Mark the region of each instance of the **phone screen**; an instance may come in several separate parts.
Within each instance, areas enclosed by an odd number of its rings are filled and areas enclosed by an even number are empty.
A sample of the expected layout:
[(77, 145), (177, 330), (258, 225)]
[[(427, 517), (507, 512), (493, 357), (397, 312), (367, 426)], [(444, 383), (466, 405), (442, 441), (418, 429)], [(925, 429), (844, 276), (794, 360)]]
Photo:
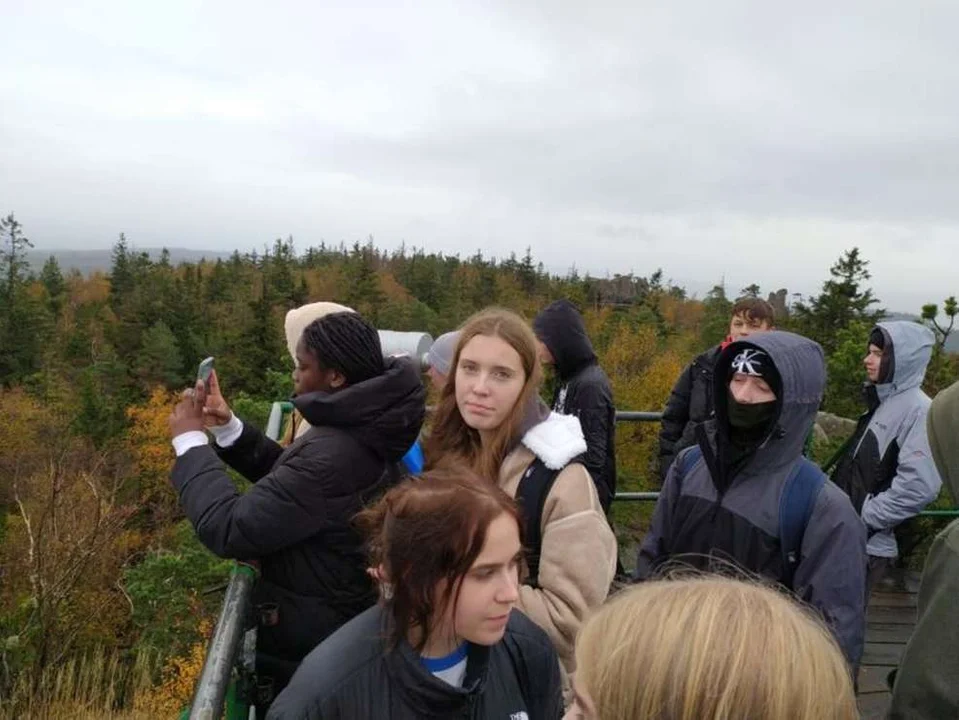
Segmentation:
[(208, 391), (209, 389), (209, 379), (214, 367), (214, 357), (208, 357), (199, 364), (197, 376), (197, 380), (203, 381)]

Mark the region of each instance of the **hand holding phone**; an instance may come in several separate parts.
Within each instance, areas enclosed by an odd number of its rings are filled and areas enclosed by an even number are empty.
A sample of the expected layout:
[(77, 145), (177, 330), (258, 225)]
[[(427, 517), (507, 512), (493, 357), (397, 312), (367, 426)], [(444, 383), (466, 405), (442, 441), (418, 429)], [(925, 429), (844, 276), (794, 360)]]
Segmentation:
[(229, 422), (232, 415), (232, 411), (221, 393), (216, 372), (213, 368), (214, 361), (211, 356), (200, 363), (197, 378), (198, 388), (201, 381), (204, 394), (204, 405), (203, 409), (204, 421), (207, 427), (223, 425)]
[(210, 391), (210, 378), (214, 368), (214, 357), (211, 356), (206, 358), (199, 364), (197, 376), (197, 382), (203, 381), (207, 395)]

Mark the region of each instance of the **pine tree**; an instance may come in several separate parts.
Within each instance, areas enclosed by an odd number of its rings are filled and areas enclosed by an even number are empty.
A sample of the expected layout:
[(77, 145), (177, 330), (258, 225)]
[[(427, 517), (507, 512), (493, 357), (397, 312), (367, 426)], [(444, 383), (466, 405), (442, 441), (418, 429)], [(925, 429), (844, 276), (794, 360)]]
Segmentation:
[(797, 302), (794, 309), (797, 330), (820, 343), (828, 354), (837, 348), (837, 332), (848, 328), (855, 323), (871, 324), (882, 318), (885, 311), (870, 309), (880, 302), (865, 284), (871, 277), (868, 268), (868, 262), (860, 256), (859, 248), (854, 247), (843, 255), (830, 269), (831, 278), (824, 282), (822, 292), (807, 303)]
[(63, 305), (66, 287), (57, 259), (52, 254), (45, 263), (41, 271), (40, 277), (40, 281), (46, 292), (48, 306), (54, 317), (58, 317)]
[(28, 293), (26, 285), (29, 279), (29, 266), (25, 253), (34, 246), (31, 241), (23, 235), (21, 224), (11, 215), (0, 219), (0, 237), (2, 241), (0, 248), (0, 384), (11, 385), (40, 369), (41, 345), (46, 328), (46, 319), (42, 310)]
[(733, 303), (727, 298), (724, 285), (718, 283), (707, 294), (703, 302), (705, 311), (702, 324), (701, 339), (701, 346), (706, 347), (714, 345), (721, 340), (728, 334)]
[(761, 290), (759, 284), (753, 283), (740, 290), (740, 297), (759, 298)]
[(149, 387), (161, 385), (172, 389), (183, 385), (185, 380), (182, 372), (183, 358), (175, 336), (171, 330), (164, 322), (158, 321), (143, 333), (142, 344), (137, 359), (136, 371), (139, 378)]

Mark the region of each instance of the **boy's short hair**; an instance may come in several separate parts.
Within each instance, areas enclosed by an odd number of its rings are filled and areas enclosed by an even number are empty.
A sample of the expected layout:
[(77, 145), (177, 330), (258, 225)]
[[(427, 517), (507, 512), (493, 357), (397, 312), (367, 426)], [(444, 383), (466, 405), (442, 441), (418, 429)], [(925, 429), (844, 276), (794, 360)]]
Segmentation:
[(773, 327), (775, 323), (775, 311), (772, 305), (768, 302), (762, 299), (755, 297), (744, 297), (736, 300), (732, 308), (731, 316), (743, 315), (749, 320), (757, 321), (761, 323), (765, 322), (768, 326)]

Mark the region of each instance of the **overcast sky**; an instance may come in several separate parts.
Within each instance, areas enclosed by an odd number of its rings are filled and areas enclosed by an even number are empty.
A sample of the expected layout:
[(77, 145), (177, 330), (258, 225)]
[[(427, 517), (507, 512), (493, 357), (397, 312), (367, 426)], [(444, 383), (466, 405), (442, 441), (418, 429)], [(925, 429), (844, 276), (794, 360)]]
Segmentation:
[(134, 245), (248, 250), (292, 233), (298, 246), (374, 237), (379, 246), (414, 245), (449, 253), (521, 254), (527, 245), (553, 271), (647, 274), (657, 268), (699, 293), (724, 277), (731, 292), (756, 281), (766, 290), (816, 291), (841, 251), (857, 244), (871, 262), (875, 291), (891, 309), (914, 311), (924, 302), (959, 292), (955, 261), (959, 256), (959, 2), (868, 0), (846, 3), (688, 0), (659, 3), (609, 1), (367, 2), (60, 2), (0, 0), (0, 213), (15, 212), (38, 249), (110, 247), (121, 230)]

